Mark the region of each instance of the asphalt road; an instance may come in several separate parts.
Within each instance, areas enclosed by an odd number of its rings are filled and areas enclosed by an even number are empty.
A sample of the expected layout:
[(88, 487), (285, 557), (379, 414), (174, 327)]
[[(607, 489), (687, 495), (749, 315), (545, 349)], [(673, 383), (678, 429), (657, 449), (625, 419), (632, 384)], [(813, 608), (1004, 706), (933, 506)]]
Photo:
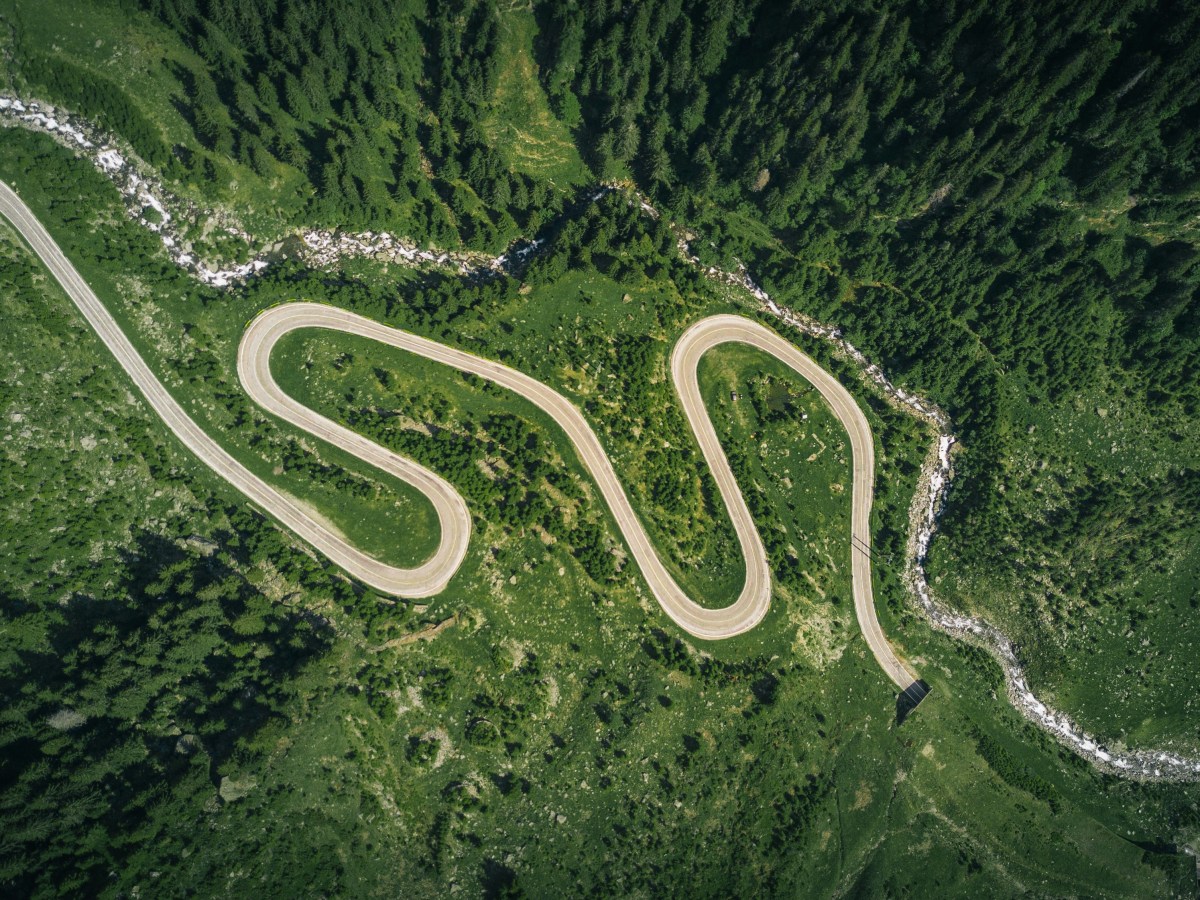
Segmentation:
[(886, 674), (902, 689), (911, 689), (917, 679), (893, 653), (875, 615), (869, 555), (857, 548), (870, 546), (869, 520), (873, 496), (874, 448), (869, 423), (847, 390), (825, 370), (771, 330), (748, 319), (730, 315), (712, 316), (689, 327), (673, 350), (671, 368), (678, 394), (729, 512), (746, 562), (746, 580), (736, 600), (720, 609), (702, 607), (687, 596), (664, 567), (598, 438), (577, 408), (550, 387), (512, 368), (370, 320), (345, 310), (312, 303), (289, 303), (263, 312), (247, 328), (238, 350), (238, 373), (247, 392), (265, 410), (418, 488), (434, 504), (442, 530), (437, 552), (421, 566), (407, 569), (389, 566), (362, 553), (287, 496), (253, 474), (201, 430), (152, 373), (118, 325), (30, 211), (8, 186), (0, 184), (0, 212), (17, 228), (54, 275), (163, 421), (189, 450), (268, 513), (358, 579), (378, 590), (404, 597), (430, 596), (443, 590), (464, 559), (472, 526), (465, 502), (449, 483), (429, 470), (382, 447), (296, 402), (282, 391), (271, 375), (269, 361), (273, 345), (286, 334), (297, 329), (323, 328), (367, 337), (493, 381), (535, 403), (563, 429), (603, 495), (650, 589), (668, 616), (690, 634), (703, 639), (724, 639), (751, 630), (769, 609), (771, 581), (765, 550), (703, 404), (697, 381), (697, 363), (708, 349), (728, 342), (746, 343), (773, 355), (815, 385), (846, 429), (852, 450), (851, 576), (856, 613), (864, 637)]

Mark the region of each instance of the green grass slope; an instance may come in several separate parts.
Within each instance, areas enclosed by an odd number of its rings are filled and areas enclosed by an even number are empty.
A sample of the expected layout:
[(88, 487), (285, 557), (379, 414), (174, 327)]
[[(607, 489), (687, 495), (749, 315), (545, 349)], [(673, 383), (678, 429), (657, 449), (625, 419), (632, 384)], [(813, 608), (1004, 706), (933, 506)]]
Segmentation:
[[(391, 229), (421, 241), (496, 250), (553, 222), (579, 186), (595, 178), (632, 178), (663, 209), (699, 234), (692, 247), (705, 261), (744, 262), (778, 299), (840, 326), (899, 382), (932, 397), (951, 413), (961, 436), (958, 479), (933, 557), (945, 601), (989, 617), (1018, 640), (1036, 688), (1104, 739), (1200, 749), (1194, 705), (1200, 677), (1195, 667), (1197, 475), (1193, 462), (1200, 380), (1196, 203), (1199, 17), (1193, 3), (1105, 2), (1085, 14), (1072, 4), (886, 2), (876, 11), (839, 1), (819, 11), (777, 9), (758, 0), (647, 5), (635, 10), (596, 4), (253, 2), (210, 0), (5, 0), (0, 6), (5, 83), (81, 110), (123, 134), (184, 195), (228, 212), (265, 240), (301, 224)], [(714, 587), (737, 581), (736, 564), (719, 563)], [(702, 540), (719, 559), (721, 516)], [(651, 485), (649, 457), (634, 482)], [(674, 529), (669, 512), (646, 512)]]
[[(712, 353), (702, 364), (702, 391), (772, 552), (778, 588), (769, 616), (755, 632), (712, 645), (683, 640), (651, 601), (560, 437), (517, 401), (376, 347), (319, 333), (293, 335), (275, 363), (297, 395), (427, 459), (463, 488), (487, 525), (448, 591), (419, 605), (397, 602), (350, 584), (214, 483), (125, 398), (124, 380), (35, 262), (8, 236), (3, 269), (14, 326), (4, 340), (5, 433), (19, 436), (23, 469), (6, 465), (3, 488), (13, 511), (3, 543), (3, 676), (8, 684), (3, 760), (4, 884), (20, 894), (169, 890), (227, 893), (443, 895), (455, 886), (469, 893), (723, 895), (734, 893), (1173, 896), (1195, 891), (1194, 859), (1168, 850), (1196, 842), (1200, 828), (1196, 787), (1138, 785), (1100, 776), (1027, 725), (997, 696), (998, 670), (982, 655), (933, 632), (908, 612), (896, 572), (877, 569), (884, 624), (935, 689), (916, 715), (896, 726), (894, 692), (858, 635), (845, 579), (846, 462), (831, 422), (800, 380), (737, 347)], [(247, 412), (255, 445), (214, 424), (244, 404), (229, 369), (239, 330), (256, 309), (288, 298), (327, 301), (511, 363), (575, 396), (628, 472), (638, 508), (681, 575), (701, 587), (736, 578), (722, 544), (723, 512), (707, 499), (661, 375), (674, 335), (700, 315), (739, 307), (664, 252), (671, 235), (616, 197), (569, 222), (524, 281), (469, 284), (437, 275), (400, 282), (367, 265), (345, 278), (285, 267), (228, 295), (197, 287), (171, 269), (120, 212), (113, 190), (46, 140), (6, 131), (0, 163), (177, 394), (240, 455), (300, 438)], [(902, 546), (909, 498), (928, 434), (863, 393), (880, 446), (877, 548), (884, 557)], [(674, 480), (699, 535), (681, 533), (646, 485), (651, 473)], [(352, 475), (320, 447), (295, 453), (329, 468), (295, 470), (332, 490)], [(130, 554), (99, 546), (103, 566), (82, 563), (79, 540), (118, 541)], [(402, 554), (415, 535), (401, 529), (377, 534)], [(798, 337), (801, 347), (841, 371), (820, 344)], [(441, 429), (442, 438), (420, 436), (402, 417)], [(572, 529), (594, 528), (599, 540), (573, 543)]]

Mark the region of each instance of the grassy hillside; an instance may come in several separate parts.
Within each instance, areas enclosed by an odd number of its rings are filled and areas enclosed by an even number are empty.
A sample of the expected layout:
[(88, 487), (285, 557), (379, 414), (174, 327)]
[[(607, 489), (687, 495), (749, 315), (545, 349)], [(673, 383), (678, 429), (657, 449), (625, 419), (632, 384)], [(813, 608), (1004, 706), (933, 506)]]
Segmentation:
[[(1147, 849), (1196, 837), (1196, 792), (1106, 780), (1047, 742), (994, 699), (996, 669), (908, 616), (887, 625), (936, 688), (918, 715), (897, 728), (892, 690), (856, 631), (838, 533), (845, 531), (848, 469), (829, 416), (802, 381), (744, 349), (715, 350), (701, 365), (702, 388), (741, 482), (764, 499), (751, 505), (765, 534), (778, 533), (795, 551), (771, 559), (780, 583), (767, 622), (745, 637), (710, 645), (678, 640), (620, 555), (620, 544), (558, 436), (520, 403), (392, 352), (322, 333), (297, 333), (281, 348), (276, 368), (302, 398), (401, 445), (411, 430), (390, 409), (454, 437), (464, 415), (487, 431), (459, 450), (452, 439), (435, 466), (490, 511), (451, 590), (423, 605), (398, 604), (352, 587), (251, 513), (168, 444), (166, 466), (153, 453), (93, 454), (106, 502), (44, 482), (32, 507), (32, 478), (9, 483), (9, 502), (22, 524), (72, 522), (43, 553), (68, 560), (63, 593), (36, 580), (41, 558), (10, 542), (5, 548), (6, 677), (12, 688), (4, 757), (7, 884), (21, 894), (185, 884), (204, 894), (270, 883), (280, 893), (360, 893), (400, 883), (411, 896), (442, 894), (448, 884), (473, 892), (559, 893), (581, 884), (601, 893), (858, 892), (1095, 892), (1113, 896), (1169, 895), (1193, 884), (1193, 861)], [(7, 427), (24, 429), (26, 471), (60, 471), (85, 437), (100, 449), (162, 434), (144, 415), (101, 414), (94, 398), (123, 396), (122, 380), (59, 293), (10, 237), (4, 276), (21, 309), (4, 358), (23, 377), (7, 383)], [(342, 284), (296, 272), (242, 290), (239, 317), (287, 292), (376, 314), (417, 331), (509, 359), (556, 333), (557, 311), (580, 291), (579, 275), (516, 286), (404, 285), (371, 278)], [(65, 205), (43, 192), (78, 166), (42, 140), (11, 135), (8, 148), (42, 152), (20, 187), (182, 397), (227, 402), (219, 363), (178, 380), (187, 360), (156, 349), (152, 331), (175, 332), (182, 310), (206, 326), (232, 308), (182, 281), (155, 280), (160, 317), (139, 320), (85, 223), (93, 216), (115, 222), (106, 252), (135, 261), (141, 235), (116, 217), (115, 196), (87, 175), (77, 185), (90, 203)], [(609, 321), (614, 338), (647, 334), (641, 310), (662, 320), (668, 337), (697, 315), (730, 307), (667, 262), (651, 276), (655, 226), (616, 202), (589, 213), (592, 223), (612, 220), (626, 267), (599, 274), (578, 315)], [(911, 422), (864, 397), (885, 454), (879, 479), (898, 488), (880, 507), (882, 531), (902, 531), (912, 479), (926, 439)], [(69, 542), (124, 533), (133, 554), (104, 552), (105, 569), (83, 564)], [(568, 391), (573, 340), (564, 340), (527, 367)], [(616, 378), (605, 393), (636, 416), (646, 388), (634, 378)], [(570, 535), (590, 523), (619, 555), (594, 560)], [(888, 569), (879, 571), (886, 619), (902, 589)], [(553, 499), (543, 524), (508, 518), (541, 499)], [(594, 371), (606, 358), (605, 345), (585, 340), (581, 359)], [(493, 305), (513, 309), (511, 332), (487, 327)], [(647, 420), (644, 445), (670, 434), (670, 420)], [(664, 365), (669, 339), (649, 351), (652, 368)], [(60, 797), (55, 817), (33, 797)], [(719, 509), (697, 516), (715, 530)], [(199, 355), (226, 358), (215, 342)], [(487, 464), (459, 465), (460, 452)], [(413, 536), (390, 535), (399, 551)]]
[[(88, 115), (129, 142), (183, 198), (221, 209), (265, 241), (307, 225), (393, 231), (436, 246), (499, 250), (519, 236), (547, 238), (547, 248), (524, 276), (476, 283), (363, 262), (315, 273), (287, 261), (228, 293), (201, 287), (173, 268), (154, 239), (126, 221), (110, 185), (46, 138), (0, 129), (0, 177), (19, 187), (169, 386), (231, 451), (369, 550), (401, 565), (422, 559), (437, 540), (428, 504), (401, 485), (255, 412), (237, 386), (232, 356), (246, 320), (268, 304), (298, 298), (328, 301), (510, 363), (572, 396), (597, 428), (670, 569), (699, 597), (728, 595), (743, 578), (731, 528), (664, 377), (671, 343), (699, 315), (746, 308), (675, 258), (674, 235), (615, 196), (592, 206), (574, 203), (597, 179), (629, 179), (686, 230), (704, 263), (747, 266), (777, 299), (839, 326), (899, 383), (933, 398), (952, 414), (962, 450), (930, 571), (942, 599), (993, 620), (1017, 641), (1036, 691), (1108, 741), (1200, 751), (1197, 667), (1200, 357), (1197, 119), (1200, 13), (1189, 3), (889, 3), (783, 7), (751, 0), (643, 4), (225, 0), (0, 0), (0, 83)], [(4, 428), (3, 675), (12, 697), (1, 767), (7, 884), (40, 894), (149, 886), (152, 870), (214, 893), (270, 880), (287, 893), (358, 892), (384, 882), (440, 895), (451, 882), (471, 891), (703, 892), (1177, 895), (1195, 891), (1190, 861), (1162, 851), (1198, 841), (1196, 792), (1103, 779), (1047, 742), (996, 699), (997, 671), (984, 657), (927, 631), (887, 565), (876, 572), (884, 625), (936, 689), (918, 716), (896, 728), (887, 686), (856, 634), (839, 555), (847, 483), (833, 426), (793, 377), (743, 351), (713, 353), (701, 369), (709, 406), (767, 541), (779, 591), (763, 629), (719, 646), (679, 644), (647, 595), (568, 446), (526, 405), (401, 354), (322, 334), (294, 335), (275, 362), (289, 390), (442, 471), (469, 497), (479, 533), (449, 592), (419, 607), (379, 598), (331, 572), (195, 467), (134, 404), (62, 297), (5, 231)], [(912, 485), (927, 435), (864, 395), (881, 441), (876, 551), (900, 558)], [(823, 347), (789, 335), (836, 370)]]
[[(1083, 15), (1066, 6), (1036, 13), (1023, 5), (890, 3), (875, 14), (841, 3), (818, 11), (778, 10), (756, 2), (663, 4), (631, 11), (595, 4), (439, 4), (230, 4), (215, 0), (77, 0), (52, 5), (2, 3), (9, 84), (82, 110), (121, 132), (187, 196), (230, 209), (257, 234), (269, 238), (300, 222), (392, 230), (438, 244), (498, 248), (551, 223), (578, 186), (598, 177), (631, 178), (699, 236), (693, 250), (727, 266), (742, 258), (778, 298), (840, 325), (897, 379), (950, 409), (963, 440), (957, 484), (935, 557), (947, 600), (991, 617), (1020, 639), (1038, 687), (1093, 730), (1114, 739), (1165, 739), (1197, 747), (1195, 716), (1175, 698), (1195, 695), (1198, 675), (1184, 663), (1194, 649), (1196, 479), (1188, 448), (1195, 445), (1200, 362), (1194, 129), (1188, 128), (1200, 101), (1189, 67), (1200, 41), (1195, 8), (1167, 3), (1109, 4)], [(1092, 409), (1114, 410), (1092, 447), (1036, 429), (1047, 416), (1067, 432), (1087, 428)], [(1146, 471), (1102, 450), (1118, 420), (1137, 423), (1127, 455), (1159, 460)]]

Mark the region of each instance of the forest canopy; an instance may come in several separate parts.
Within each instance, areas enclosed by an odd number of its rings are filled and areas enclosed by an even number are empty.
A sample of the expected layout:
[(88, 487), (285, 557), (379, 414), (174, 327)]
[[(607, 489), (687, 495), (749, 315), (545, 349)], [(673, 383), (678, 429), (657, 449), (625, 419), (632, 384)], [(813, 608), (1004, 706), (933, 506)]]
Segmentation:
[[(287, 259), (225, 292), (200, 284), (164, 257), (157, 236), (124, 219), (108, 181), (43, 136), (4, 130), (0, 166), (82, 267), (133, 324), (187, 348), (168, 381), (286, 475), (322, 483), (352, 504), (381, 494), (373, 481), (272, 432), (237, 387), (232, 346), (251, 311), (302, 297), (345, 307), (572, 385), (606, 441), (624, 431), (620, 470), (635, 503), (680, 559), (719, 556), (726, 545), (696, 453), (640, 439), (682, 425), (666, 373), (666, 342), (711, 303), (748, 313), (703, 277), (704, 267), (745, 271), (780, 303), (838, 327), (898, 384), (937, 401), (953, 419), (956, 473), (929, 567), (939, 597), (997, 623), (1016, 642), (1033, 686), (1106, 741), (1200, 748), (1196, 723), (1200, 408), (1200, 4), (1183, 1), (679, 0), (511, 3), (507, 0), (0, 0), (5, 90), (55, 103), (120, 136), (182, 201), (264, 228), (265, 243), (309, 227), (393, 233), (427, 246), (489, 255), (540, 240), (520, 270), (477, 279), (366, 262), (320, 271)], [(424, 606), (379, 597), (329, 568), (214, 482), (188, 480), (182, 453), (150, 417), (131, 418), (118, 372), (62, 347), (85, 332), (17, 242), (1, 261), (11, 378), (0, 379), (9, 430), (29, 443), (0, 481), (13, 509), (62, 509), (73, 527), (7, 527), (0, 587), (6, 633), (1, 774), (8, 849), (0, 880), (25, 891), (106, 891), (140, 840), (137, 872), (192, 866), (215, 884), (250, 832), (288, 849), (262, 866), (332, 894), (388, 864), (438, 887), (460, 858), (481, 870), (461, 882), (504, 896), (532, 864), (500, 830), (541, 837), (552, 800), (538, 778), (581, 805), (550, 816), (570, 834), (593, 802), (617, 823), (601, 839), (634, 873), (569, 852), (541, 855), (538, 865), (583, 866), (613, 893), (664, 893), (678, 871), (661, 865), (678, 826), (690, 841), (701, 827), (723, 851), (692, 854), (707, 873), (744, 853), (781, 894), (830, 860), (802, 842), (844, 815), (896, 815), (898, 833), (853, 885), (843, 879), (849, 845), (837, 839), (836, 890), (921, 895), (891, 881), (910, 859), (909, 815), (944, 785), (943, 809), (982, 785), (1000, 838), (968, 847), (938, 833), (956, 877), (1006, 877), (1001, 863), (1052, 834), (1085, 834), (1065, 852), (1094, 853), (1055, 890), (1102, 882), (1111, 845), (1190, 879), (1158, 850), (1197, 839), (1196, 795), (1101, 777), (995, 701), (1002, 676), (980, 650), (928, 642), (918, 650), (955, 675), (929, 744), (862, 727), (880, 714), (864, 664), (849, 652), (824, 671), (796, 651), (801, 635), (774, 633), (781, 655), (726, 662), (645, 623), (638, 579), (584, 477), (574, 477), (538, 421), (491, 407), (444, 422), (452, 401), (485, 390), (467, 378), (438, 394), (383, 365), (323, 367), (351, 426), (443, 472), (468, 499), (480, 534), (471, 585)], [(868, 411), (896, 435), (881, 447), (873, 549), (881, 564), (905, 553), (908, 503), (925, 446), (912, 421), (878, 403)], [(799, 540), (780, 527), (763, 534), (778, 590), (790, 603), (816, 585)], [(15, 415), (87, 423), (103, 443), (72, 476), (92, 491), (59, 490), (77, 435), (50, 445)], [(764, 432), (802, 425), (769, 404), (771, 381), (759, 372), (732, 413)], [(900, 640), (922, 641), (898, 576), (882, 572), (881, 609)], [(854, 631), (844, 590), (804, 605), (830, 642)], [(706, 823), (673, 814), (684, 802), (704, 810), (708, 790), (741, 803)], [(729, 453), (737, 469), (768, 477), (750, 441)], [(874, 757), (861, 807), (838, 792)], [(765, 830), (730, 828), (730, 810), (771, 819)], [(56, 355), (72, 360), (50, 380), (23, 377)], [(552, 714), (578, 728), (578, 745), (545, 726)], [(761, 521), (776, 513), (762, 492), (747, 499)], [(732, 723), (706, 718), (716, 696)], [(291, 829), (305, 815), (326, 830)], [(411, 635), (446, 627), (436, 643)]]

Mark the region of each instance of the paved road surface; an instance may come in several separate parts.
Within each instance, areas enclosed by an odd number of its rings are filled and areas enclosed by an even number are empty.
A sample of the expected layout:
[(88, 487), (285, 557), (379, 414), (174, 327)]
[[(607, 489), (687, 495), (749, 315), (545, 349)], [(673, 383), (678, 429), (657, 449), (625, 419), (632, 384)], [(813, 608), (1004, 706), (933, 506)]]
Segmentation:
[(703, 404), (697, 381), (697, 364), (706, 351), (722, 343), (741, 342), (770, 353), (814, 384), (849, 433), (853, 462), (851, 574), (856, 613), (865, 638), (887, 675), (901, 688), (912, 692), (917, 677), (897, 658), (882, 631), (874, 610), (869, 556), (857, 548), (870, 546), (869, 524), (874, 474), (873, 438), (867, 420), (847, 390), (826, 371), (767, 327), (738, 316), (718, 315), (697, 322), (682, 335), (671, 356), (672, 376), (684, 408), (731, 517), (746, 564), (746, 581), (735, 601), (719, 609), (705, 608), (690, 599), (670, 575), (649, 540), (602, 445), (578, 409), (553, 389), (514, 369), (333, 307), (309, 303), (290, 303), (263, 312), (248, 326), (238, 350), (238, 372), (247, 393), (267, 411), (357, 456), (417, 488), (433, 502), (441, 527), (441, 540), (434, 556), (416, 568), (391, 567), (362, 553), (282, 493), (245, 468), (199, 428), (151, 372), (117, 324), (29, 210), (7, 186), (0, 183), (0, 212), (14, 224), (49, 268), (167, 426), (200, 459), (267, 512), (358, 579), (379, 590), (405, 597), (430, 596), (443, 590), (464, 559), (470, 536), (470, 515), (459, 493), (441, 477), (303, 406), (285, 394), (271, 376), (269, 362), (272, 347), (283, 335), (301, 328), (324, 328), (367, 337), (496, 382), (537, 404), (564, 430), (604, 497), (654, 596), (671, 619), (692, 635), (706, 639), (726, 638), (751, 630), (768, 611), (772, 583), (765, 550)]

